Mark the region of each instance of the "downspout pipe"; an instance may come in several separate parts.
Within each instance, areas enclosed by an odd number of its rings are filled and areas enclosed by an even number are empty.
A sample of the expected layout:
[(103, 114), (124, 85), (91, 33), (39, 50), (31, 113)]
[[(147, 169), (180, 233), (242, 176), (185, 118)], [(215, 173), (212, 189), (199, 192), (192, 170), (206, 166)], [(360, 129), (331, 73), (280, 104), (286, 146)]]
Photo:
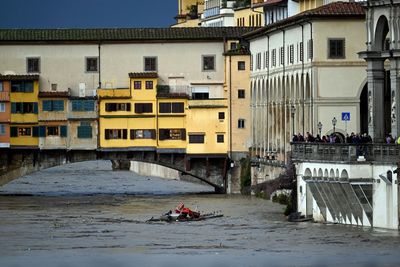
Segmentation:
[(285, 49), (286, 51), (285, 42), (285, 30), (282, 30), (283, 35), (282, 36), (282, 42), (283, 52), (282, 50), (283, 56), (282, 68), (283, 78), (282, 88), (283, 94), (283, 102), (284, 112), (283, 116), (284, 116), (283, 138), (284, 148), (283, 147), (284, 155), (284, 161), (286, 164), (286, 120), (287, 116), (286, 97), (286, 79), (285, 74), (286, 76), (285, 61)]
[(98, 88), (100, 89), (102, 85), (101, 84), (101, 42), (99, 39), (98, 46), (98, 67), (99, 71), (98, 78)]
[(311, 21), (307, 21), (310, 25), (310, 35), (312, 47), (310, 60), (311, 62), (310, 84), (310, 103), (311, 115), (310, 113), (311, 121), (312, 125), (310, 125), (311, 131), (313, 132), (314, 124), (314, 95), (313, 76), (313, 64), (314, 50), (313, 31), (313, 26)]

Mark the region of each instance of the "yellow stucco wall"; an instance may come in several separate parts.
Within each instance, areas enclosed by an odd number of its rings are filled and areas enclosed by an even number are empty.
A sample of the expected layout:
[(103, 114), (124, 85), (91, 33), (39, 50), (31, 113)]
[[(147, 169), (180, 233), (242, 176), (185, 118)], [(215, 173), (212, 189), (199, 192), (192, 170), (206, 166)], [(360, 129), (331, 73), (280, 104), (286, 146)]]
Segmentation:
[[(249, 144), (251, 143), (251, 115), (250, 102), (251, 98), (250, 85), (250, 55), (234, 55), (232, 56), (227, 56), (225, 60), (227, 73), (226, 81), (226, 88), (228, 99), (231, 98), (230, 104), (232, 113), (227, 119), (228, 123), (231, 117), (232, 122), (228, 127), (232, 132), (232, 142), (231, 146), (229, 145), (229, 149), (232, 149), (232, 152), (242, 152), (247, 153)], [(245, 128), (238, 128), (238, 119), (245, 119)], [(238, 62), (243, 61), (245, 65), (245, 70), (238, 70)], [(244, 98), (238, 98), (238, 90), (244, 90)], [(230, 140), (230, 135), (228, 132), (227, 140), (229, 144)], [(232, 73), (230, 76), (230, 70)]]
[[(227, 153), (228, 145), (228, 137), (227, 132), (228, 128), (227, 126), (228, 122), (227, 111), (228, 113), (227, 104), (228, 106), (227, 99), (223, 99), (215, 100), (210, 99), (206, 100), (188, 100), (189, 108), (187, 118), (187, 134), (189, 140), (189, 135), (194, 134), (204, 134), (204, 144), (191, 144), (188, 140), (187, 151), (188, 154), (223, 154)], [(217, 143), (217, 134), (221, 134), (224, 135), (224, 143)], [(218, 116), (219, 112), (225, 112), (225, 119), (220, 120)]]
[[(22, 113), (20, 114), (11, 114), (11, 118), (10, 127), (31, 128), (31, 136), (26, 136), (10, 137), (10, 146), (38, 146), (38, 141), (39, 141), (38, 137), (32, 137), (32, 127), (38, 125), (38, 114), (28, 113)], [(39, 81), (33, 81), (33, 92), (29, 93), (15, 92), (10, 92), (10, 103), (23, 102), (31, 102), (38, 103)]]
[[(263, 8), (261, 7), (256, 8), (252, 9), (249, 7), (247, 8), (239, 9), (235, 10), (234, 15), (235, 26), (247, 26), (245, 27), (252, 26), (263, 26), (265, 23), (263, 11)], [(244, 20), (244, 25), (240, 25), (240, 23), (239, 22)]]

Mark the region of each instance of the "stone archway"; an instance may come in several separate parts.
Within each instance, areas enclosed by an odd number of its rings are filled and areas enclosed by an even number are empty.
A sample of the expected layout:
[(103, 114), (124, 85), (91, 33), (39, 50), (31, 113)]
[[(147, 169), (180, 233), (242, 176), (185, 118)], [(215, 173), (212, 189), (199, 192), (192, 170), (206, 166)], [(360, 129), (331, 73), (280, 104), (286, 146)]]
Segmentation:
[[(398, 11), (400, 7), (400, 3), (386, 0), (381, 1), (369, 1), (365, 6), (367, 10), (366, 22), (367, 26), (367, 51), (359, 53), (360, 57), (365, 59), (368, 65), (367, 69), (368, 83), (366, 93), (364, 88), (360, 96), (360, 114), (367, 114), (367, 124), (368, 132), (371, 136), (374, 142), (384, 142), (386, 134), (390, 133), (394, 136), (400, 135), (400, 109), (396, 107), (400, 105), (400, 68), (400, 58), (399, 27), (400, 15)], [(361, 117), (361, 130), (365, 130), (365, 118)], [(367, 108), (364, 107), (367, 101)]]

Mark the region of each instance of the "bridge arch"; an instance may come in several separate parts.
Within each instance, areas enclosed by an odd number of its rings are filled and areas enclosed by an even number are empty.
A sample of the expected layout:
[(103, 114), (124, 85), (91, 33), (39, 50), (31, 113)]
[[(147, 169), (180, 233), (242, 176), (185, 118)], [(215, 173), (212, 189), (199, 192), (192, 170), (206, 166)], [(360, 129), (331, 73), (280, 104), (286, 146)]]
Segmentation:
[(28, 174), (49, 168), (70, 163), (89, 161), (101, 159), (102, 160), (111, 160), (114, 164), (113, 169), (129, 169), (131, 161), (135, 161), (155, 164), (179, 171), (182, 174), (189, 175), (215, 188), (215, 192), (220, 193), (225, 193), (227, 185), (226, 180), (228, 164), (228, 158), (223, 156), (211, 158), (199, 156), (193, 156), (181, 153), (157, 153), (157, 151), (124, 151), (120, 150), (108, 151), (91, 150), (89, 151), (73, 151), (59, 150), (55, 151), (49, 150), (18, 150), (10, 149), (0, 159), (0, 164), (7, 167), (0, 172), (0, 185), (3, 185), (13, 180)]

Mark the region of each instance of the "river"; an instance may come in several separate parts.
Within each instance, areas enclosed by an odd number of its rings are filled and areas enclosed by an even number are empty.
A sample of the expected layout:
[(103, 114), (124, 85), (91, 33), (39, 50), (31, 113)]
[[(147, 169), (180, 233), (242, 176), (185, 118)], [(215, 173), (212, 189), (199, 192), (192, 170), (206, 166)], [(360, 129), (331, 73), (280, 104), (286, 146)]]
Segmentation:
[[(105, 266), (287, 266), (400, 266), (400, 239), (397, 231), (383, 231), (359, 227), (311, 223), (288, 223), (282, 214), (284, 207), (266, 200), (252, 197), (211, 194), (210, 187), (186, 182), (139, 176), (127, 171), (112, 172), (108, 162), (87, 162), (48, 169), (16, 180), (0, 188), (0, 266)], [(146, 223), (147, 219), (157, 216), (177, 205), (181, 200), (185, 205), (206, 212), (221, 211), (225, 216), (204, 221), (164, 223)]]

